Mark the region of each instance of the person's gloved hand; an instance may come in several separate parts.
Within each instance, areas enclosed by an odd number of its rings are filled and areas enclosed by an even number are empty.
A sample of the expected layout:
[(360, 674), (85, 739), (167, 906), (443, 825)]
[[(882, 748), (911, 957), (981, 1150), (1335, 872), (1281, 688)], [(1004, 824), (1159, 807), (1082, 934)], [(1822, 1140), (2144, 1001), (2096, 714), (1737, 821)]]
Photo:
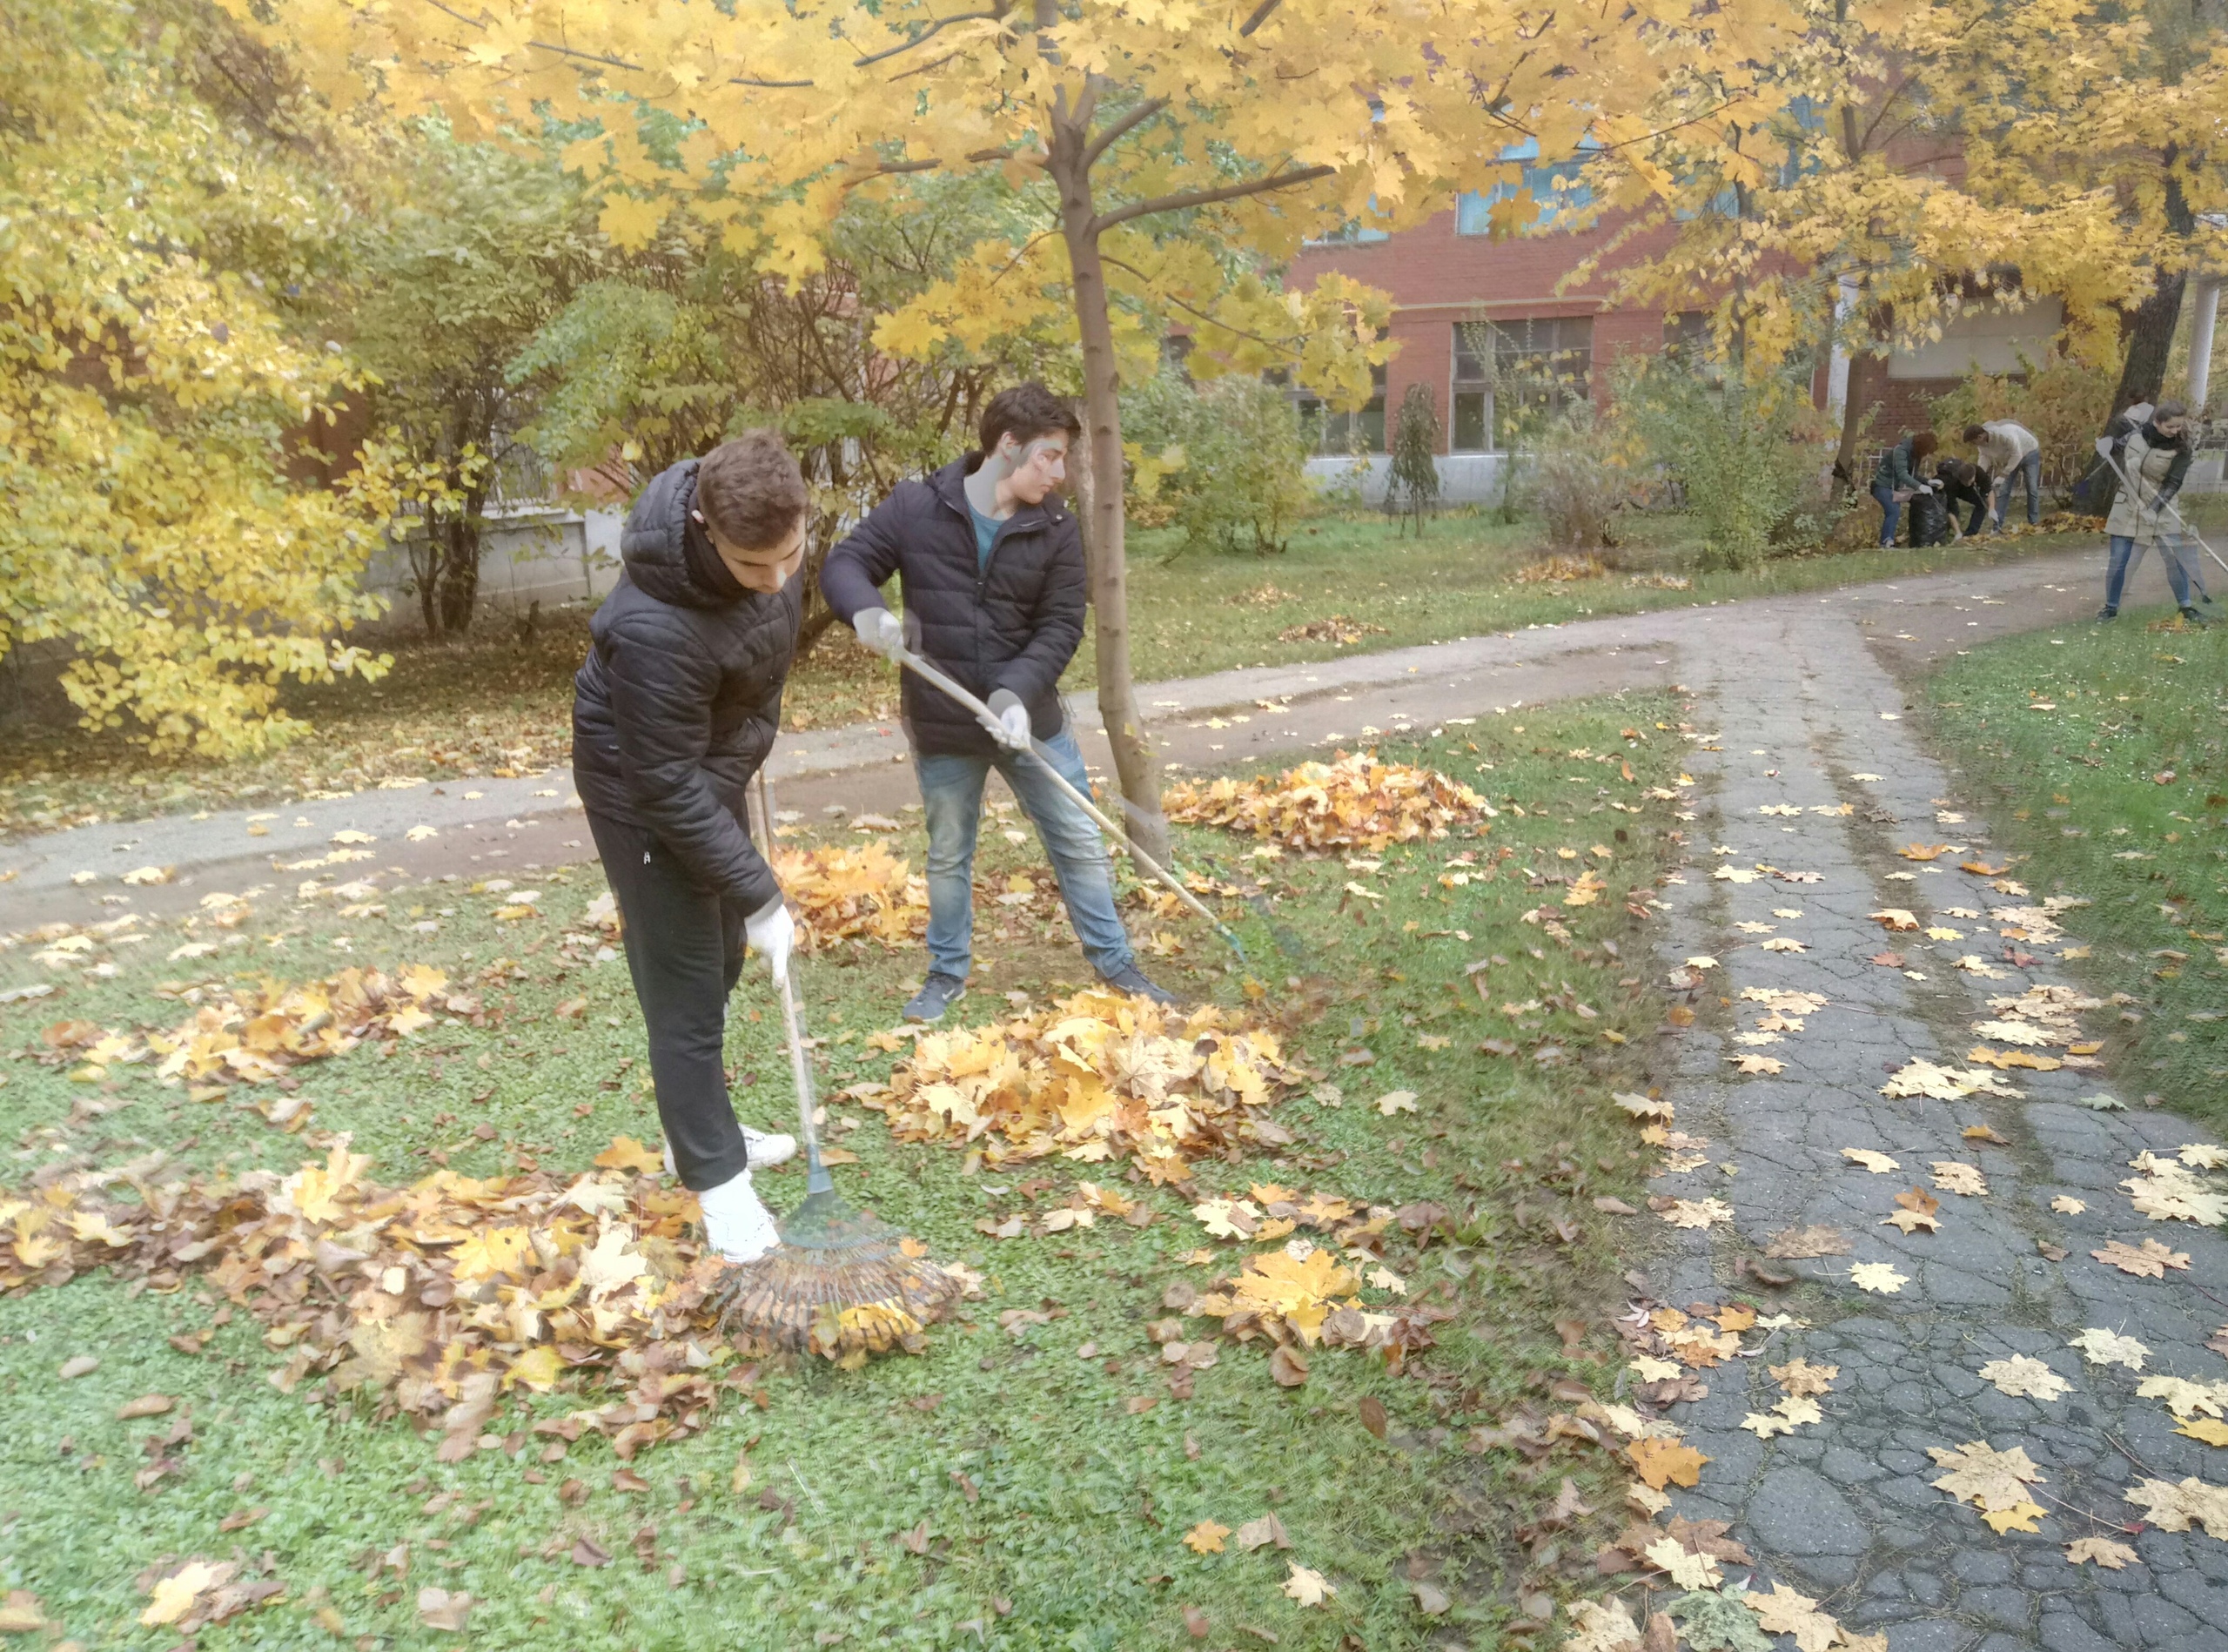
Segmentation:
[(786, 983), (790, 957), (795, 947), (795, 925), (783, 898), (778, 894), (771, 903), (745, 917), (746, 937), (750, 949), (766, 960), (773, 980), (778, 984)]
[(1030, 749), (1032, 743), (1031, 717), (1029, 709), (1010, 690), (1001, 690), (991, 695), (986, 704), (996, 718), (997, 726), (990, 730), (994, 737), (1010, 750), (1022, 751)]
[(903, 623), (885, 608), (876, 607), (862, 609), (853, 617), (852, 624), (859, 641), (866, 647), (886, 658), (894, 657), (893, 651), (903, 645), (904, 635)]

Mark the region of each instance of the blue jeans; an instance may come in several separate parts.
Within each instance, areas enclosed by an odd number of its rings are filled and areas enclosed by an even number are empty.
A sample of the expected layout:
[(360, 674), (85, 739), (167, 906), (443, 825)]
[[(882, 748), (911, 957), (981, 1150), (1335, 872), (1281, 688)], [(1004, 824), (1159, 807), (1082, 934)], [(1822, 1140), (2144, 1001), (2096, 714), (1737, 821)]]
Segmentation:
[[(2112, 536), (2110, 541), (2110, 556), (2104, 607), (2108, 613), (2117, 613), (2133, 557), (2135, 541), (2131, 537)], [(2162, 539), (2158, 547), (2177, 605), (2185, 609), (2191, 607), (2188, 577), (2177, 545)]]
[(2023, 487), (2028, 521), (2030, 526), (2039, 524), (2041, 454), (2038, 449), (2026, 454), (2015, 469), (1996, 480), (1994, 492), (1994, 526), (1999, 529), (2003, 527), (2004, 509), (2009, 503), (2014, 482), (2018, 480)]
[(1886, 482), (1875, 481), (1870, 491), (1883, 512), (1883, 520), (1879, 543), (1882, 548), (1891, 547), (1895, 542), (1903, 505), (1895, 498), (1893, 487)]
[[(1003, 775), (1035, 825), (1059, 883), (1067, 910), (1087, 960), (1101, 976), (1115, 975), (1133, 963), (1134, 954), (1115, 906), (1110, 863), (1097, 826), (1050, 781), (1037, 757), (1002, 751), (994, 755), (916, 755), (916, 764), (929, 839), (926, 874), (929, 903), (927, 944), (934, 972), (966, 978), (971, 968), (972, 870), (984, 783), (993, 765)], [(1073, 733), (1064, 728), (1050, 740), (1038, 742), (1051, 755), (1062, 776), (1087, 796), (1091, 789)]]

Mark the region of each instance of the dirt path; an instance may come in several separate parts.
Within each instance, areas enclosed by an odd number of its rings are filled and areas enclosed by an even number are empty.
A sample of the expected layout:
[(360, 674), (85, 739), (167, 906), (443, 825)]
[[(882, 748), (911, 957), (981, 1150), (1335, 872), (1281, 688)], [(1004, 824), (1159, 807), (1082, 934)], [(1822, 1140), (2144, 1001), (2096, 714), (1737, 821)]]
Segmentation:
[[(1358, 742), (1378, 733), (1587, 694), (1681, 681), (1714, 659), (1770, 655), (1788, 619), (1813, 614), (1844, 621), (1851, 643), (1867, 640), (1899, 669), (1916, 668), (1977, 640), (2076, 619), (2093, 609), (2091, 556), (2057, 554), (1984, 570), (1855, 587), (1832, 592), (1607, 618), (1288, 667), (1262, 667), (1143, 687), (1138, 694), (1168, 759), (1190, 768), (1215, 767)], [(82, 827), (0, 847), (0, 932), (50, 922), (180, 910), (208, 893), (305, 877), (491, 876), (585, 858), (593, 854), (566, 770), (272, 803), (265, 808)], [(892, 816), (918, 801), (901, 726), (889, 721), (784, 737), (771, 770), (781, 807), (820, 819), (839, 811)], [(1094, 705), (1077, 695), (1070, 705), (1095, 773), (1108, 761)], [(368, 858), (306, 870), (297, 863), (332, 853), (333, 833), (366, 833)], [(122, 875), (148, 866), (173, 868), (167, 885), (124, 885)], [(410, 841), (413, 828), (432, 828), (436, 836)]]

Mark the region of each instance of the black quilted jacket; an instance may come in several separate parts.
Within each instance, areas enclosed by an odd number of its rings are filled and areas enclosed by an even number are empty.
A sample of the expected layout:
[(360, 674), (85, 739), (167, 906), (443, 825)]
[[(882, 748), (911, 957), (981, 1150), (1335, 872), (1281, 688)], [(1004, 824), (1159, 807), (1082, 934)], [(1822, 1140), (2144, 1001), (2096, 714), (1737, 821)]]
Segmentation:
[(574, 770), (577, 790), (588, 810), (646, 827), (691, 870), (701, 885), (735, 898), (755, 912), (781, 893), (743, 825), (745, 785), (769, 753), (778, 731), (782, 688), (793, 659), (802, 614), (803, 580), (795, 577), (776, 595), (749, 591), (735, 580), (690, 514), (695, 501), (697, 461), (690, 459), (651, 480), (631, 510), (621, 540), (623, 576), (593, 618), (591, 651), (575, 679)]
[[(999, 528), (986, 564), (979, 567), (975, 531), (962, 484), (981, 458), (970, 453), (921, 480), (903, 481), (829, 555), (822, 574), (822, 589), (832, 609), (847, 622), (862, 608), (884, 605), (877, 588), (895, 573), (901, 576), (907, 643), (984, 702), (1007, 692), (1029, 707), (1036, 735), (1049, 739), (1063, 724), (1056, 684), (1081, 641), (1086, 608), (1086, 577), (1080, 532), (1072, 513), (1054, 495), (1037, 507), (1023, 506)], [(903, 687), (903, 708), (916, 749), (928, 754), (990, 755), (999, 749), (970, 714), (945, 695), (907, 674)]]

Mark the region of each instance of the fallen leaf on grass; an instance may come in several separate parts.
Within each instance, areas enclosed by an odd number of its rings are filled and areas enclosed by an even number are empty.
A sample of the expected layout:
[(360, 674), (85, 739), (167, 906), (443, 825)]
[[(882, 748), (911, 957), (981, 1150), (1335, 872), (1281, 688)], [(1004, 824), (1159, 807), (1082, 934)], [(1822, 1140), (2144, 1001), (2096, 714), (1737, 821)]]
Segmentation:
[(1309, 1362), (1305, 1353), (1289, 1345), (1280, 1344), (1271, 1352), (1269, 1367), (1273, 1380), (1280, 1387), (1293, 1388), (1305, 1385), (1308, 1376)]
[(2066, 1546), (2065, 1557), (2069, 1563), (2077, 1566), (2084, 1562), (2091, 1562), (2102, 1568), (2117, 1571), (2140, 1561), (2138, 1553), (2131, 1546), (2106, 1538), (2092, 1536), (2074, 1541)]
[(1413, 1113), (1417, 1111), (1417, 1098), (1414, 1091), (1398, 1090), (1379, 1097), (1374, 1104), (1380, 1114), (1387, 1118), (1402, 1111)]
[(2192, 1475), (2176, 1484), (2149, 1478), (2123, 1494), (2125, 1501), (2148, 1511), (2150, 1521), (2160, 1529), (2171, 1532), (2188, 1531), (2196, 1524), (2214, 1538), (2228, 1541), (2228, 1488), (2208, 1485)]
[(1622, 1602), (1613, 1598), (1604, 1602), (1580, 1601), (1567, 1608), (1574, 1624), (1572, 1635), (1563, 1642), (1564, 1652), (1643, 1652), (1641, 1633)]
[(1240, 1551), (1249, 1553), (1267, 1546), (1272, 1546), (1278, 1550), (1290, 1549), (1292, 1544), (1279, 1518), (1272, 1512), (1244, 1523), (1235, 1532), (1235, 1542)]
[(2140, 1372), (2151, 1350), (2137, 1339), (2092, 1326), (2070, 1340), (2069, 1346), (2079, 1350), (2090, 1363), (2101, 1365), (2116, 1364)]
[(1698, 1483), (1700, 1467), (1713, 1460), (1696, 1450), (1674, 1440), (1652, 1437), (1632, 1441), (1625, 1450), (1641, 1479), (1651, 1488), (1661, 1491), (1667, 1483), (1692, 1487)]
[(39, 1597), (29, 1590), (15, 1589), (9, 1591), (3, 1602), (0, 1602), (0, 1634), (17, 1635), (34, 1635), (49, 1627)]
[(1380, 850), (1391, 843), (1443, 838), (1452, 828), (1494, 816), (1484, 798), (1461, 783), (1426, 768), (1378, 762), (1373, 753), (1362, 751), (1330, 764), (1309, 762), (1273, 777), (1263, 776), (1242, 782), (1227, 776), (1207, 781), (1181, 780), (1164, 792), (1162, 803), (1168, 818), (1265, 837), (1299, 849), (1349, 848)]
[(1288, 1561), (1290, 1575), (1280, 1587), (1282, 1592), (1302, 1607), (1325, 1606), (1338, 1590), (1318, 1571)]
[(1909, 1278), (1897, 1273), (1891, 1263), (1853, 1264), (1849, 1276), (1860, 1289), (1874, 1293), (1899, 1293), (1902, 1286), (1909, 1282)]
[(1674, 1118), (1674, 1104), (1667, 1100), (1657, 1099), (1630, 1092), (1614, 1092), (1612, 1098), (1623, 1111), (1634, 1118), (1653, 1120), (1668, 1124)]
[(1886, 1153), (1876, 1151), (1855, 1148), (1843, 1148), (1841, 1155), (1875, 1174), (1891, 1172), (1901, 1169), (1900, 1163)]
[(2012, 1397), (2032, 1397), (2045, 1400), (2057, 1400), (2070, 1391), (2071, 1385), (2041, 1360), (2025, 1354), (1986, 1363), (1978, 1370), (1980, 1377), (1994, 1385), (2002, 1393)]
[(116, 1414), (119, 1420), (129, 1420), (164, 1414), (173, 1407), (175, 1401), (171, 1397), (158, 1393), (150, 1393), (128, 1401), (119, 1407)]
[(416, 1602), (419, 1620), (427, 1628), (446, 1631), (462, 1631), (466, 1628), (468, 1617), (475, 1603), (473, 1597), (465, 1591), (452, 1592), (436, 1586), (426, 1586), (419, 1589)]
[(2135, 1277), (2163, 1278), (2166, 1269), (2186, 1270), (2191, 1261), (2188, 1253), (2175, 1252), (2153, 1239), (2145, 1239), (2139, 1249), (2119, 1240), (2110, 1240), (2104, 1248), (2090, 1252), (2095, 1259)]
[(230, 1576), (238, 1568), (231, 1563), (218, 1563), (194, 1560), (152, 1585), (151, 1603), (140, 1613), (138, 1621), (143, 1626), (158, 1627), (176, 1623), (186, 1615), (198, 1597)]

